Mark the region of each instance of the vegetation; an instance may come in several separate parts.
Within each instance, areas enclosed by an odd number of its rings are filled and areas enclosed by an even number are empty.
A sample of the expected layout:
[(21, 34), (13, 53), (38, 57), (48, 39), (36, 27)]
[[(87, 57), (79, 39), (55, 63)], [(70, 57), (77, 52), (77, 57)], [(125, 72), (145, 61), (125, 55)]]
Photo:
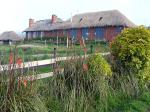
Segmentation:
[(111, 76), (112, 74), (111, 67), (110, 66), (104, 58), (100, 55), (96, 54), (97, 55), (93, 55), (89, 57), (88, 64), (89, 69), (90, 73), (90, 74), (94, 76), (94, 75), (98, 75)]
[[(72, 56), (72, 59), (65, 61), (62, 63), (56, 63), (54, 69), (50, 66), (44, 66), (39, 68), (11, 70), (7, 71), (0, 72), (0, 111), (5, 112), (71, 112), (150, 112), (150, 99), (149, 72), (149, 53), (150, 45), (149, 41), (150, 35), (149, 31), (141, 27), (124, 30), (111, 44), (111, 56), (107, 56), (108, 63), (103, 56), (96, 54), (98, 52), (103, 52), (96, 46), (104, 46), (101, 48), (105, 51), (108, 50), (107, 43), (99, 42), (99, 44), (94, 44), (95, 42), (90, 43), (86, 46), (89, 54), (94, 53), (86, 58), (80, 56), (85, 54), (79, 45), (73, 46), (67, 49), (63, 45), (58, 47), (57, 52), (64, 54), (65, 51), (67, 55)], [(37, 80), (31, 76), (41, 73), (49, 72), (54, 71), (54, 76), (48, 78)], [(14, 50), (17, 57), (23, 57), (30, 54), (29, 48), (25, 50)], [(52, 45), (48, 45), (45, 49), (48, 51), (53, 49)], [(93, 49), (91, 51), (91, 44), (93, 45)], [(6, 58), (4, 55), (1, 59)], [(12, 58), (16, 61), (17, 58)], [(18, 65), (21, 63), (17, 63)]]
[[(39, 112), (43, 111), (46, 112), (46, 109), (43, 104), (36, 91), (37, 91), (38, 87), (35, 79), (31, 78), (33, 79), (27, 80), (27, 78), (23, 76), (26, 75), (27, 77), (31, 77), (31, 75), (34, 75), (34, 71), (27, 71), (23, 69), (15, 70), (12, 69), (12, 70), (0, 72), (0, 107), (0, 111), (3, 112), (28, 112), (30, 111), (35, 112)], [(12, 67), (11, 64), (10, 66)], [(35, 103), (36, 101), (36, 105)]]
[[(12, 45), (13, 46), (5, 45), (1, 45), (0, 48), (0, 55), (2, 59), (0, 59), (1, 60), (1, 64), (8, 64), (10, 51), (15, 52), (17, 51), (17, 56), (22, 57), (23, 61), (25, 62), (29, 61), (33, 61), (40, 60), (49, 59), (53, 58), (54, 48), (56, 48), (57, 57), (68, 56), (72, 56), (76, 54), (77, 55), (84, 55), (83, 49), (82, 51), (80, 45), (74, 45), (67, 48), (66, 45), (60, 44), (58, 46), (54, 44), (45, 44), (47, 45), (40, 43), (36, 44), (38, 43), (30, 42), (32, 43), (17, 45), (18, 46)], [(109, 51), (109, 47), (108, 47), (107, 43), (103, 42), (95, 42), (97, 43), (91, 42), (91, 44), (89, 44), (85, 47), (87, 47), (87, 53), (90, 54), (91, 54), (91, 45), (93, 46), (92, 49), (93, 52), (99, 52), (104, 53), (102, 52), (107, 52)]]
[[(82, 58), (78, 59), (74, 58), (76, 59), (72, 59), (72, 61), (67, 61), (64, 65), (64, 74), (55, 74), (55, 75), (49, 83), (48, 88), (46, 93), (49, 93), (46, 97), (45, 99), (52, 99), (48, 97), (52, 97), (56, 104), (54, 105), (58, 105), (62, 104), (63, 105), (58, 107), (60, 108), (55, 108), (59, 110), (66, 112), (80, 112), (101, 111), (99, 110), (106, 111), (107, 109), (107, 98), (108, 84), (108, 80), (104, 78), (103, 71), (99, 70), (93, 74), (89, 73), (91, 72), (93, 73), (92, 67), (90, 67), (88, 68), (92, 71), (85, 71), (82, 67), (83, 63)], [(93, 59), (94, 58), (93, 56), (89, 59)], [(101, 59), (103, 60), (101, 56), (99, 59)], [(99, 63), (101, 63), (101, 60), (99, 60)], [(105, 69), (111, 69), (109, 67)], [(47, 104), (50, 104), (51, 100), (50, 102)], [(55, 107), (50, 107), (53, 108)], [(53, 110), (56, 111), (58, 110)]]
[(143, 80), (149, 80), (150, 78), (149, 70), (150, 62), (150, 31), (146, 29), (143, 27), (138, 27), (136, 28), (132, 28), (124, 30), (111, 44), (111, 52), (113, 56), (114, 61), (117, 68), (123, 71), (132, 72), (138, 77)]

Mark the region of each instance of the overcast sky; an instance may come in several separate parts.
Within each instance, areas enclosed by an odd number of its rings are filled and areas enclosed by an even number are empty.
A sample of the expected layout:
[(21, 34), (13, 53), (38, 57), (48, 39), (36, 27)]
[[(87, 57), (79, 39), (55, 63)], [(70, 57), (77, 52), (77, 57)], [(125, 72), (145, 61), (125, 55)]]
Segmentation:
[(73, 15), (79, 13), (90, 12), (108, 10), (116, 9), (120, 11), (126, 16), (133, 22), (138, 25), (144, 25), (149, 26), (150, 24), (150, 0), (0, 0), (0, 33), (11, 30), (19, 32), (23, 31), (24, 29), (28, 27), (28, 19), (30, 18), (34, 18), (35, 20), (48, 19), (50, 18), (52, 14), (56, 14), (59, 17), (65, 20), (69, 18)]

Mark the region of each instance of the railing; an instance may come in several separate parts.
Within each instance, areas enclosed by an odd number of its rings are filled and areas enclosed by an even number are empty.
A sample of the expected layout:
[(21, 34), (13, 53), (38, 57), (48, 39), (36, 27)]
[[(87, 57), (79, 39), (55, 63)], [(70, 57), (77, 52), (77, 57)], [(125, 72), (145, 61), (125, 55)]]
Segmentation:
[[(72, 59), (74, 57), (56, 57), (58, 58), (53, 59), (55, 58), (51, 59), (43, 60), (28, 62), (25, 62), (21, 65), (23, 66), (18, 66), (18, 64), (14, 64), (10, 65), (8, 64), (4, 65), (0, 65), (0, 72), (4, 71), (5, 70), (10, 70), (14, 69), (27, 68), (41, 66), (46, 65), (50, 65), (60, 61), (63, 61)], [(26, 76), (26, 77), (28, 80), (36, 78), (37, 79), (41, 79), (50, 77), (54, 75), (54, 73), (52, 72), (47, 73), (38, 74), (35, 76), (36, 75)], [(103, 56), (111, 54), (108, 52), (106, 53), (97, 53), (102, 55), (103, 55)], [(76, 57), (78, 56), (75, 57), (77, 58), (80, 56)]]

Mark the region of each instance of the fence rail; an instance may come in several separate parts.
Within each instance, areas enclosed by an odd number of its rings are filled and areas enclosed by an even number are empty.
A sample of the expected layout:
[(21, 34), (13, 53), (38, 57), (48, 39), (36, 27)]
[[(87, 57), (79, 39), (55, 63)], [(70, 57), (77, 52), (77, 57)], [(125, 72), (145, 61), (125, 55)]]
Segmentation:
[[(60, 61), (62, 61), (69, 60), (73, 57), (71, 56), (67, 57), (59, 57), (51, 59), (43, 60), (34, 61), (30, 62), (25, 62), (21, 64), (23, 65), (19, 66), (18, 64), (12, 64), (10, 65), (11, 64), (0, 65), (0, 72), (7, 70), (17, 69), (24, 68), (28, 68), (40, 66), (46, 65), (50, 65)], [(103, 55), (107, 55), (111, 53), (108, 52), (106, 53), (97, 53)]]

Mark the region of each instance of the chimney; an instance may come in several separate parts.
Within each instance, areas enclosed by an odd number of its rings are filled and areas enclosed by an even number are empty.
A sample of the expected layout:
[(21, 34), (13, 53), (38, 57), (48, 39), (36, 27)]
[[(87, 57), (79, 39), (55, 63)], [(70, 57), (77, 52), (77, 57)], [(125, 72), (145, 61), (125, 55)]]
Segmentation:
[(53, 14), (51, 20), (52, 25), (53, 24), (57, 22), (57, 16)]
[(34, 23), (34, 19), (29, 19), (29, 27), (32, 27)]

